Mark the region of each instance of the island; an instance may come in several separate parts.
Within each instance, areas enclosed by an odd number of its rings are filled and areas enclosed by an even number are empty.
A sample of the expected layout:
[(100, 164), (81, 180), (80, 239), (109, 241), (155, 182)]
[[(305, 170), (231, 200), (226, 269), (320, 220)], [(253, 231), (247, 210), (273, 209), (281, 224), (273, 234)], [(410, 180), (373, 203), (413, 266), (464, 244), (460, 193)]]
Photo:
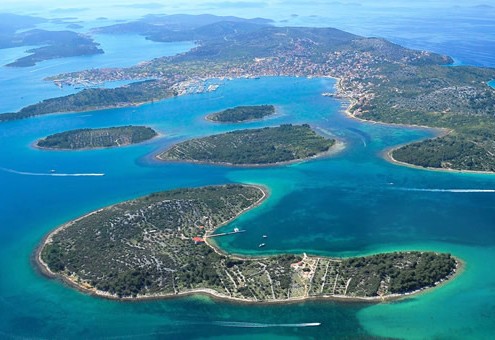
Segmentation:
[(299, 125), (285, 124), (278, 127), (268, 127), (257, 129), (247, 129), (234, 131), (221, 134), (188, 140), (174, 145), (157, 156), (158, 160), (171, 161), (182, 161), (244, 166), (269, 165), (298, 161), (321, 155), (328, 152), (335, 143), (335, 139), (327, 139), (317, 134), (307, 124)]
[[(264, 76), (331, 77), (338, 78), (336, 97), (344, 99), (350, 104), (346, 112), (352, 117), (376, 122), (425, 126), (450, 130), (449, 136), (439, 135), (432, 148), (430, 140), (420, 148), (409, 148), (407, 159), (396, 153), (397, 159), (419, 165), (422, 158), (434, 158), (441, 154), (448, 156), (439, 162), (428, 162), (429, 166), (445, 169), (495, 171), (495, 118), (495, 90), (487, 84), (495, 75), (495, 69), (470, 66), (452, 66), (453, 58), (425, 51), (411, 50), (379, 38), (367, 38), (331, 28), (276, 27), (265, 21), (248, 21), (228, 17), (198, 16), (196, 22), (192, 16), (162, 16), (98, 29), (102, 32), (123, 32), (141, 34), (155, 41), (174, 41), (195, 40), (198, 45), (190, 51), (175, 56), (158, 58), (129, 68), (94, 69), (58, 75), (46, 79), (60, 86), (85, 86), (109, 81), (155, 79), (157, 83), (156, 97), (146, 88), (139, 97), (140, 101), (147, 102), (189, 93), (189, 89), (204, 85), (209, 80), (241, 77), (254, 78)], [(80, 102), (76, 99), (79, 94), (54, 99), (47, 103), (34, 104), (16, 113), (0, 114), (0, 122), (53, 112), (83, 111), (98, 108), (136, 105), (136, 96), (114, 96), (119, 90), (96, 89), (91, 92), (81, 91), (88, 100)], [(477, 157), (468, 156), (474, 146)]]
[(124, 146), (144, 142), (158, 135), (152, 128), (143, 126), (123, 126), (121, 127), (116, 127), (92, 129), (77, 129), (54, 134), (47, 137), (36, 142), (36, 146), (45, 149), (63, 149), (70, 150), (89, 149), (115, 147)]
[(205, 117), (206, 119), (214, 122), (235, 123), (248, 121), (261, 119), (267, 116), (275, 114), (275, 107), (272, 105), (260, 105), (258, 106), (239, 106), (211, 114)]
[(177, 296), (185, 294), (204, 293), (223, 298), (246, 302), (282, 302), (312, 298), (324, 298), (361, 299), (379, 302), (386, 299), (395, 298), (434, 286), (454, 275), (460, 262), (449, 254), (429, 252), (398, 252), (343, 259), (293, 254), (251, 257), (247, 258), (223, 253), (215, 246), (214, 238), (241, 234), (250, 230), (216, 231), (219, 227), (231, 222), (238, 216), (262, 203), (268, 194), (264, 187), (238, 184), (229, 185), (178, 189), (153, 194), (100, 209), (63, 225), (45, 237), (36, 254), (36, 261), (42, 272), (51, 277), (55, 277), (85, 292), (112, 299), (139, 299)]
[(71, 31), (52, 31), (37, 29), (33, 29), (21, 32), (8, 31), (0, 42), (0, 49), (25, 46), (41, 46), (27, 50), (29, 55), (20, 58), (6, 65), (12, 67), (26, 67), (33, 66), (37, 63), (46, 60), (76, 56), (101, 54), (105, 52), (97, 46), (100, 46), (88, 36)]

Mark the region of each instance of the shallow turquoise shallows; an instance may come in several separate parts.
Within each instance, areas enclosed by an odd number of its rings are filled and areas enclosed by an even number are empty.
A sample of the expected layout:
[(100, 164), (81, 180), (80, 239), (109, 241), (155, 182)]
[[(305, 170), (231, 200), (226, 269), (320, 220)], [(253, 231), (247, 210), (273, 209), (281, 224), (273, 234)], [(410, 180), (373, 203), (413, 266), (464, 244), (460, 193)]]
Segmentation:
[[(217, 81), (222, 84), (217, 91), (180, 97), (138, 107), (69, 114), (57, 114), (0, 124), (0, 266), (0, 337), (43, 338), (184, 338), (212, 336), (235, 339), (258, 337), (360, 337), (377, 336), (407, 338), (489, 338), (495, 331), (495, 273), (492, 269), (495, 256), (495, 176), (428, 171), (392, 165), (382, 158), (383, 151), (395, 145), (434, 136), (434, 130), (366, 123), (348, 118), (343, 114), (346, 104), (320, 94), (334, 90), (335, 79), (267, 78), (258, 79)], [(255, 183), (267, 186), (272, 196), (261, 206), (223, 228), (231, 229), (235, 226), (246, 229), (246, 233), (218, 239), (218, 246), (229, 252), (248, 255), (303, 252), (333, 256), (356, 256), (396, 250), (429, 250), (451, 252), (466, 262), (463, 273), (450, 282), (432, 291), (399, 301), (375, 305), (321, 301), (282, 305), (240, 305), (200, 296), (168, 300), (125, 303), (88, 296), (40, 275), (31, 264), (31, 256), (44, 235), (59, 225), (97, 208), (157, 191), (174, 188), (217, 184), (231, 182)], [(343, 140), (346, 149), (330, 157), (280, 167), (258, 168), (241, 168), (157, 162), (154, 158), (157, 152), (178, 141), (235, 129), (277, 125), (284, 123), (310, 123), (319, 133)], [(143, 144), (114, 149), (83, 151), (42, 151), (32, 147), (33, 142), (49, 134), (75, 128), (115, 126), (144, 123), (158, 130), (162, 136)], [(236, 125), (210, 123), (203, 118), (206, 114), (238, 105), (274, 104), (278, 114), (262, 121)], [(10, 82), (20, 87), (41, 86), (40, 98), (57, 95), (58, 88), (42, 85), (40, 76), (29, 84), (20, 78), (46, 66), (52, 67), (51, 74), (64, 70), (64, 66), (49, 61), (28, 69), (22, 69)], [(19, 103), (17, 92), (2, 103), (5, 112), (36, 101), (39, 97)], [(159, 54), (168, 48), (161, 43), (147, 47)], [(267, 235), (264, 249), (257, 248), (263, 235)], [(0, 73), (3, 77), (13, 72), (2, 67)], [(10, 60), (21, 52), (11, 51)]]

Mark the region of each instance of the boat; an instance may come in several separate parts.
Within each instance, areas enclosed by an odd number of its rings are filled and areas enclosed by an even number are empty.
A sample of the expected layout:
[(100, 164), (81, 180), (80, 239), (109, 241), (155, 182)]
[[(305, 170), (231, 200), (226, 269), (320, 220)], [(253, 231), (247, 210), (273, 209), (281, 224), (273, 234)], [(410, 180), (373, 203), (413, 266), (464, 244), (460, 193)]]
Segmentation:
[(269, 236), (265, 235), (262, 235), (263, 238), (267, 238)]
[(264, 243), (260, 243), (262, 244), (259, 244), (259, 248), (263, 247), (267, 244)]

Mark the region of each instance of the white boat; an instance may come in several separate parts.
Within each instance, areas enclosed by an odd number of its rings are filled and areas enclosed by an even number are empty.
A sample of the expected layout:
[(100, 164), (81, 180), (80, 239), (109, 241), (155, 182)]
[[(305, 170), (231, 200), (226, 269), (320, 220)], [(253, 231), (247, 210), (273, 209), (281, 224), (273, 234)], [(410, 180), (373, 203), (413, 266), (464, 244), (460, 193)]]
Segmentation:
[(264, 243), (260, 243), (262, 244), (259, 244), (259, 248), (263, 247), (267, 244)]

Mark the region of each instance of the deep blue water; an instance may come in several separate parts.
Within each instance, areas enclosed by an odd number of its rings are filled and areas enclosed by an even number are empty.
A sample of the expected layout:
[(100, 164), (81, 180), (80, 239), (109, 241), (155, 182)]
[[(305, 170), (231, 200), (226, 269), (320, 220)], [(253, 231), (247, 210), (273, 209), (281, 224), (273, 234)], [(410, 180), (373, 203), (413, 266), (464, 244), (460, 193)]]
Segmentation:
[[(386, 162), (381, 156), (385, 148), (434, 135), (430, 130), (364, 123), (346, 118), (341, 112), (346, 104), (320, 95), (333, 89), (334, 81), (329, 79), (263, 78), (257, 80), (228, 80), (216, 92), (175, 98), (134, 108), (116, 109), (85, 113), (49, 115), (0, 125), (0, 181), (3, 193), (0, 198), (0, 337), (41, 338), (196, 338), (200, 337), (239, 338), (256, 336), (261, 338), (292, 337), (312, 338), (385, 336), (409, 338), (490, 338), (495, 331), (495, 275), (491, 270), (495, 252), (495, 176), (436, 172), (401, 167)], [(465, 272), (453, 281), (431, 292), (397, 302), (374, 305), (336, 303), (327, 301), (273, 306), (243, 305), (214, 301), (204, 296), (148, 302), (122, 303), (87, 296), (39, 275), (30, 262), (31, 255), (43, 236), (58, 225), (97, 208), (156, 191), (179, 187), (218, 184), (227, 182), (259, 183), (269, 187), (272, 195), (262, 206), (245, 214), (226, 228), (238, 225), (249, 230), (241, 236), (219, 239), (219, 245), (228, 251), (252, 255), (261, 254), (258, 246), (262, 234), (269, 235), (263, 253), (304, 252), (338, 256), (350, 256), (405, 249), (435, 250), (451, 252), (466, 261)], [(180, 140), (240, 128), (306, 122), (346, 143), (345, 151), (331, 157), (282, 167), (248, 169), (201, 165), (158, 163), (151, 157), (165, 147)], [(144, 123), (158, 130), (162, 136), (147, 143), (124, 148), (73, 152), (35, 150), (30, 145), (37, 139), (56, 132), (81, 127), (96, 127)], [(59, 95), (59, 88), (40, 82), (43, 77), (81, 66), (81, 61), (46, 61), (32, 68), (13, 70), (2, 67), (0, 73), (2, 88), (1, 111), (12, 110), (47, 97)], [(212, 124), (203, 119), (206, 114), (233, 106), (269, 103), (276, 105), (279, 115), (264, 121), (238, 125)], [(103, 55), (94, 66), (112, 65), (123, 66), (143, 60), (149, 55), (172, 54), (189, 46), (163, 45), (135, 38), (134, 58), (127, 60), (119, 53)], [(0, 55), (3, 63), (21, 55), (21, 49)], [(119, 51), (123, 46), (108, 37), (109, 50)], [(469, 54), (467, 38), (459, 43), (464, 53)], [(320, 327), (302, 327), (306, 322), (320, 322)], [(85, 64), (90, 66), (92, 57), (86, 57)], [(105, 176), (83, 176), (96, 173)], [(472, 52), (473, 60), (480, 51)], [(282, 324), (300, 325), (273, 327)]]

